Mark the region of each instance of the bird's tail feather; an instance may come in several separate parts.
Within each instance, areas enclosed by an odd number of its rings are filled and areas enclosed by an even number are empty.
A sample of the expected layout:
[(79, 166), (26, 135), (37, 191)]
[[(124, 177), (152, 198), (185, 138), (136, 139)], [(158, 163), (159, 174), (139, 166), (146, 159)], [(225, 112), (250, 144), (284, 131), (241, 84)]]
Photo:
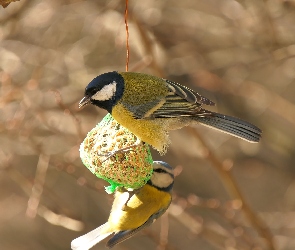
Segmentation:
[(91, 248), (98, 243), (113, 233), (111, 232), (105, 232), (105, 228), (108, 226), (107, 223), (106, 223), (91, 231), (86, 234), (79, 237), (75, 239), (71, 242), (71, 249), (74, 250), (87, 250)]
[(251, 142), (257, 142), (260, 140), (262, 131), (257, 127), (249, 123), (238, 118), (220, 114), (218, 113), (208, 111), (209, 115), (203, 116), (198, 116), (194, 117), (195, 120), (203, 125), (216, 129), (229, 134)]

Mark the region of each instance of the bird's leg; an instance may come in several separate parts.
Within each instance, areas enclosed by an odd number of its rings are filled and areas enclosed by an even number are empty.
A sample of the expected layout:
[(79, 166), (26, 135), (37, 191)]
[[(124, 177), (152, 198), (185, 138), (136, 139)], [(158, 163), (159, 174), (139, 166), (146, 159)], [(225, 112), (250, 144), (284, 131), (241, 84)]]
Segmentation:
[[(107, 158), (102, 161), (103, 162), (104, 162), (113, 156), (119, 153), (126, 153), (133, 150), (133, 148), (135, 148), (139, 146), (140, 146), (141, 142), (141, 140), (137, 138), (136, 142), (132, 145), (121, 149), (106, 153), (107, 154), (99, 154), (97, 153), (98, 156), (104, 156)], [(144, 142), (143, 143), (144, 145)]]

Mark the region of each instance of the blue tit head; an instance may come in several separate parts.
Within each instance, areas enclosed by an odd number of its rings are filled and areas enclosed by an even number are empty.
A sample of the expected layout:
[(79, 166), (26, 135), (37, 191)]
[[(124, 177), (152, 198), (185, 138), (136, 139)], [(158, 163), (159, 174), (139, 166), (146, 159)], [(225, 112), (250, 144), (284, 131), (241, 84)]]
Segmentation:
[(115, 72), (110, 72), (102, 74), (93, 79), (86, 87), (84, 96), (82, 100), (80, 101), (79, 106), (80, 108), (90, 103), (106, 110), (111, 113), (113, 107), (122, 97), (124, 89), (124, 78), (118, 72), (114, 71)]
[(153, 173), (151, 179), (146, 183), (156, 188), (161, 191), (170, 192), (172, 189), (174, 182), (174, 178), (173, 169), (170, 165), (165, 162), (161, 161), (154, 161), (153, 164)]

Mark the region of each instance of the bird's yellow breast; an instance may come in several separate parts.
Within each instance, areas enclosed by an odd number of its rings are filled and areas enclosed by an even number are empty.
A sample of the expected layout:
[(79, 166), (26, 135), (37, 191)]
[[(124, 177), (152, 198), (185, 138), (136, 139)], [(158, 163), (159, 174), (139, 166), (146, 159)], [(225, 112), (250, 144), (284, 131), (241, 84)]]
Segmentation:
[(124, 210), (122, 210), (120, 206), (116, 207), (119, 202), (122, 195), (126, 194), (126, 193), (118, 191), (116, 193), (114, 204), (108, 221), (109, 225), (109, 229), (116, 232), (117, 231), (125, 230), (134, 229), (144, 224), (148, 220), (150, 216), (162, 209), (166, 209), (169, 205), (171, 201), (171, 195), (167, 192), (160, 191), (157, 189), (149, 185), (145, 185), (138, 193), (133, 195), (128, 202)]
[(135, 119), (130, 111), (129, 111), (120, 103), (119, 103), (113, 107), (112, 114), (115, 120), (130, 131), (143, 141), (151, 145), (159, 151), (161, 152), (165, 152), (166, 148), (169, 143), (169, 139), (167, 129), (169, 120), (165, 119)]

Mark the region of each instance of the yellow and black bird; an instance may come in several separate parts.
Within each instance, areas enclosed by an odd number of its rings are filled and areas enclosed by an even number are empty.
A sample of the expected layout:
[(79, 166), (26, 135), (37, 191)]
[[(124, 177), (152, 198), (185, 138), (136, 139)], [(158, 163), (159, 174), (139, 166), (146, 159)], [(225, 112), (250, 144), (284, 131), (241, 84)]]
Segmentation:
[(194, 123), (199, 123), (224, 132), (251, 142), (259, 142), (261, 135), (261, 130), (255, 126), (247, 122), (237, 118), (209, 111), (203, 108), (203, 105), (215, 105), (213, 102), (194, 91), (177, 83), (165, 79), (142, 73), (128, 72), (117, 72), (115, 71), (102, 74), (93, 79), (88, 85), (85, 90), (85, 95), (79, 104), (79, 108), (90, 103), (106, 110), (113, 116), (115, 120), (134, 134), (143, 141), (151, 145), (162, 153), (166, 151), (167, 146), (169, 143), (168, 131), (178, 129)]
[(101, 226), (93, 230), (88, 233), (77, 238), (72, 241), (71, 246), (72, 250), (87, 250), (115, 232), (114, 236), (107, 242), (106, 246), (110, 248), (123, 241), (131, 237), (136, 233), (151, 224), (165, 212), (171, 203), (171, 192), (174, 182), (173, 168), (166, 163), (161, 161), (154, 161), (153, 166), (153, 173), (150, 180), (141, 188), (134, 192), (127, 191), (126, 189), (120, 188), (116, 191), (115, 196), (110, 215), (107, 222)]

